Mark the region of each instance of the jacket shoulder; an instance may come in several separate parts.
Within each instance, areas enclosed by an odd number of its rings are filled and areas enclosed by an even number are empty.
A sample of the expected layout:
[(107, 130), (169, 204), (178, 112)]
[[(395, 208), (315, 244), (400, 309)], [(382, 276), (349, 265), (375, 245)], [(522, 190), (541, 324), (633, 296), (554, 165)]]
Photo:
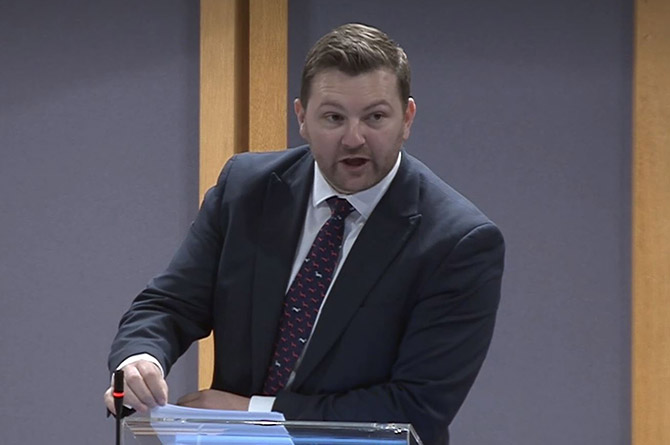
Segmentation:
[(283, 176), (288, 172), (301, 166), (310, 166), (313, 162), (313, 158), (307, 145), (278, 151), (268, 152), (247, 152), (234, 155), (224, 166), (218, 178), (216, 188), (225, 188), (227, 194), (234, 193), (239, 193), (243, 194), (252, 192), (256, 190), (263, 191), (267, 186), (267, 182), (272, 175)]
[(413, 178), (418, 195), (416, 199), (416, 213), (421, 215), (420, 233), (423, 238), (432, 240), (435, 244), (433, 248), (450, 250), (461, 240), (476, 232), (489, 234), (498, 243), (504, 243), (501, 231), (492, 220), (472, 202), (462, 194), (444, 181), (419, 160), (408, 155), (408, 170)]

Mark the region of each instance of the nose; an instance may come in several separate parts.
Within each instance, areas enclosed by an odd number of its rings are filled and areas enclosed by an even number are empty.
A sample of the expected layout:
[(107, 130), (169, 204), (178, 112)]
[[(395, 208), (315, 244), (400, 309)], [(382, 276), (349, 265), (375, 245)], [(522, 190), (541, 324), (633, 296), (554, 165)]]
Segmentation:
[(346, 125), (345, 132), (342, 138), (342, 145), (347, 148), (356, 148), (361, 146), (365, 143), (365, 139), (363, 136), (360, 121), (351, 119), (348, 123), (348, 125)]

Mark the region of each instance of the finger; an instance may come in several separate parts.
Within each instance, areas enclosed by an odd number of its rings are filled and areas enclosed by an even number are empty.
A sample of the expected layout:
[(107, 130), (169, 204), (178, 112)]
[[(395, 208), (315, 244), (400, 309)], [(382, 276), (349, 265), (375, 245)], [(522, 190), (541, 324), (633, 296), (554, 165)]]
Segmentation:
[[(140, 405), (144, 405), (145, 408), (152, 408), (158, 404), (146, 383), (143, 376), (138, 368), (133, 364), (124, 367), (124, 374), (126, 385), (126, 396), (128, 404), (139, 411), (144, 411)], [(135, 404), (139, 405), (136, 407)]]
[(144, 381), (154, 400), (160, 405), (164, 405), (167, 403), (168, 395), (168, 387), (166, 382), (157, 366), (155, 364), (148, 362), (139, 362), (137, 368), (142, 376)]
[[(149, 409), (146, 405), (139, 401), (138, 397), (129, 389), (125, 391), (125, 392), (123, 401), (124, 405), (132, 408), (141, 413), (146, 413)], [(111, 385), (104, 394), (104, 401), (107, 408), (110, 412), (116, 416), (116, 411), (115, 400), (113, 396), (113, 388)]]
[(138, 412), (142, 414), (146, 414), (150, 408), (147, 404), (143, 403), (133, 391), (131, 388), (127, 388), (124, 395), (123, 404), (130, 407), (134, 409)]
[(107, 408), (112, 414), (116, 415), (114, 403), (112, 394), (113, 390), (111, 386), (105, 391), (104, 396), (104, 401)]

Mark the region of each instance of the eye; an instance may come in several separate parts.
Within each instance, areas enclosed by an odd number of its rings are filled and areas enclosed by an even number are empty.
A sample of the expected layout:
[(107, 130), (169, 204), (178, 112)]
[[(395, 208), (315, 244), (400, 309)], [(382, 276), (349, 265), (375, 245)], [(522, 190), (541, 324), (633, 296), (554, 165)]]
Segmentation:
[(340, 123), (343, 119), (344, 118), (340, 115), (335, 113), (329, 113), (325, 115), (324, 114), (324, 118), (327, 122), (332, 123)]
[(379, 122), (383, 119), (384, 119), (385, 115), (383, 112), (377, 112), (373, 113), (368, 116), (368, 120), (374, 123)]

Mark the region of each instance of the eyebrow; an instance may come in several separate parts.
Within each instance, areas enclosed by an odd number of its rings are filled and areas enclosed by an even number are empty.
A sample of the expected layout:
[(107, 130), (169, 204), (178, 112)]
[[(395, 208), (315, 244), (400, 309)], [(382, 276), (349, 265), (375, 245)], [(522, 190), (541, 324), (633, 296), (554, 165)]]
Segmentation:
[(340, 104), (335, 102), (329, 101), (325, 101), (327, 102), (320, 103), (318, 108), (331, 107), (337, 108), (342, 110), (345, 108)]
[[(376, 107), (381, 106), (391, 107), (390, 103), (386, 99), (382, 99), (364, 107), (362, 111), (366, 111)], [(344, 111), (344, 106), (336, 102), (327, 101), (320, 104), (318, 108), (329, 107), (333, 107)]]
[(384, 106), (391, 107), (390, 103), (387, 101), (383, 99), (369, 105), (364, 108), (364, 110), (368, 110), (379, 106)]

